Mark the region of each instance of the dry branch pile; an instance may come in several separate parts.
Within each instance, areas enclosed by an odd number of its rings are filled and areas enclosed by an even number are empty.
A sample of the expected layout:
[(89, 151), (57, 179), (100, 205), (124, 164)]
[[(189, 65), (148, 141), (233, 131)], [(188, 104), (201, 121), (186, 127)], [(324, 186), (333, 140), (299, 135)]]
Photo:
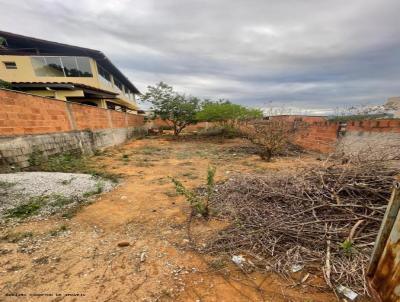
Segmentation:
[(365, 278), (366, 268), (381, 221), (389, 198), (394, 177), (399, 171), (391, 163), (391, 159), (384, 155), (374, 156), (358, 155), (351, 158), (329, 159), (320, 166), (311, 168), (306, 168), (293, 172), (282, 172), (265, 175), (239, 175), (218, 186), (211, 205), (222, 218), (231, 220), (230, 226), (218, 233), (202, 251), (214, 253), (226, 252), (233, 256), (242, 253), (252, 256), (252, 262), (260, 269), (271, 270), (288, 275), (294, 266), (304, 265), (307, 272), (321, 270), (328, 286), (332, 287), (341, 284), (361, 293), (367, 293)]

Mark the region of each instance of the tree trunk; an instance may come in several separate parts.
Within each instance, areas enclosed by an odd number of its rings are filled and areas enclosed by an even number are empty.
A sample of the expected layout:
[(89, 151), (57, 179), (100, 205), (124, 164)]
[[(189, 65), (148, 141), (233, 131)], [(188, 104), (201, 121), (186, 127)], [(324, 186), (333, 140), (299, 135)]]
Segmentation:
[(268, 150), (263, 150), (260, 155), (261, 159), (266, 161), (269, 162), (271, 161), (273, 155), (271, 150), (267, 149)]

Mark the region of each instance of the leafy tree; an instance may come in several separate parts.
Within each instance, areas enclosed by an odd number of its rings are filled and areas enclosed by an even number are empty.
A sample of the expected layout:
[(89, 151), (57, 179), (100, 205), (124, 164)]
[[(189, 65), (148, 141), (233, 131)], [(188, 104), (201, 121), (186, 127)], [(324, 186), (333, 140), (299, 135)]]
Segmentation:
[(6, 81), (0, 79), (0, 88), (11, 89), (12, 87), (10, 83)]
[(225, 124), (234, 123), (240, 120), (245, 120), (257, 118), (262, 118), (262, 111), (258, 109), (248, 108), (238, 104), (234, 104), (226, 100), (221, 100), (217, 102), (206, 101), (202, 103), (202, 110), (198, 112), (196, 116), (199, 121), (219, 122)]
[(154, 118), (158, 117), (167, 122), (174, 129), (174, 135), (178, 136), (186, 126), (196, 123), (196, 114), (199, 109), (200, 100), (196, 97), (188, 96), (175, 92), (172, 87), (163, 82), (159, 82), (156, 86), (148, 86), (148, 91), (141, 97), (142, 101), (150, 102), (154, 111)]

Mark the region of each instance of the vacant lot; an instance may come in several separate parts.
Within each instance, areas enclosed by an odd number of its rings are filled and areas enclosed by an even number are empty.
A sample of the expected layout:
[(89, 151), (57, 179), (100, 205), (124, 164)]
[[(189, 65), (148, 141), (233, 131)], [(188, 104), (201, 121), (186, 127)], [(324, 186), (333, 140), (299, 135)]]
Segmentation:
[[(258, 156), (253, 154), (249, 145), (241, 140), (205, 140), (191, 139), (176, 141), (165, 138), (151, 138), (130, 142), (117, 148), (110, 149), (89, 159), (91, 166), (110, 174), (121, 174), (122, 180), (113, 191), (98, 195), (93, 203), (81, 208), (73, 217), (52, 216), (46, 218), (1, 225), (0, 280), (1, 300), (10, 301), (91, 301), (302, 301), (335, 301), (335, 295), (327, 291), (321, 276), (310, 275), (304, 283), (300, 282), (307, 273), (302, 271), (293, 274), (294, 280), (286, 280), (274, 274), (244, 273), (229, 260), (216, 257), (208, 258), (193, 251), (188, 237), (187, 224), (190, 208), (184, 198), (176, 194), (170, 176), (178, 179), (191, 189), (203, 184), (207, 168), (210, 164), (217, 168), (216, 181), (226, 179), (236, 173), (262, 173), (267, 170), (294, 169), (300, 165), (320, 163), (312, 155), (278, 158), (270, 163), (260, 161)], [(212, 219), (207, 221), (199, 218), (191, 225), (198, 230), (204, 230), (204, 234), (211, 233), (223, 226), (223, 222)], [(4, 297), (8, 294), (53, 294), (53, 297)], [(66, 293), (74, 296), (65, 297)]]

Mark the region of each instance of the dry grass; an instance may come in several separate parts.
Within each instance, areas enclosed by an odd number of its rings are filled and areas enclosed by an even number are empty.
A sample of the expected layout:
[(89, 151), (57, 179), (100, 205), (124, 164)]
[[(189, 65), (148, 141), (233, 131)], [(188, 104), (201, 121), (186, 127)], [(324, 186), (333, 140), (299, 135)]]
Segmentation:
[(392, 154), (379, 153), (373, 156), (369, 153), (359, 154), (345, 158), (341, 156), (331, 157), (320, 166), (304, 168), (298, 171), (290, 171), (260, 175), (236, 175), (218, 186), (210, 207), (215, 210), (220, 218), (230, 222), (229, 226), (210, 239), (206, 247), (198, 248), (203, 252), (215, 254), (226, 253), (230, 255), (246, 254), (251, 261), (250, 268), (265, 271), (274, 271), (289, 276), (294, 266), (299, 265), (311, 272), (322, 271), (328, 286), (332, 288), (339, 284), (345, 285), (361, 293), (368, 294), (365, 278), (366, 269), (378, 230), (384, 214), (394, 177), (399, 171), (390, 163), (399, 157)]

